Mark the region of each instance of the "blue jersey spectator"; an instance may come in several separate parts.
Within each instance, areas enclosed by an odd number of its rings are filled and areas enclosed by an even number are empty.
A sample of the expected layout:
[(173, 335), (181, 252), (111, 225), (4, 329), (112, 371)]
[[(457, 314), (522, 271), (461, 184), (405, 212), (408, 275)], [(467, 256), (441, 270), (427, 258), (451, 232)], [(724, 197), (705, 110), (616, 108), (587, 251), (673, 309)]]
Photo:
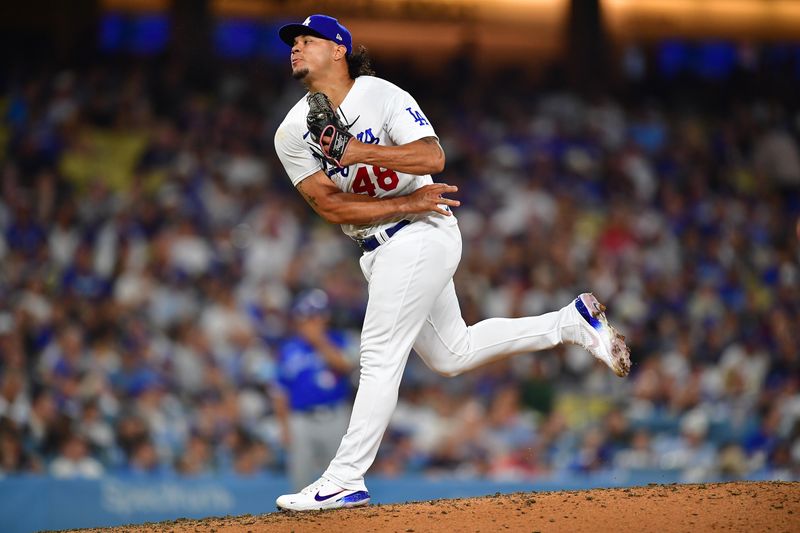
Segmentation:
[(300, 488), (312, 482), (320, 468), (325, 469), (328, 460), (334, 456), (339, 440), (346, 430), (349, 412), (348, 402), (350, 393), (349, 376), (354, 364), (347, 358), (348, 344), (345, 333), (328, 330), (329, 302), (327, 294), (318, 288), (299, 295), (291, 310), (296, 333), (282, 344), (278, 355), (275, 401), (276, 409), (282, 428), (282, 439), (289, 452), (288, 458), (289, 474), (294, 486)]
[[(311, 343), (299, 334), (288, 339), (282, 346), (278, 361), (278, 383), (286, 393), (291, 409), (297, 411), (310, 411), (322, 406), (334, 406), (348, 398), (350, 388), (347, 376), (334, 371)], [(338, 350), (346, 348), (346, 338), (342, 332), (331, 331), (326, 333), (327, 341)]]

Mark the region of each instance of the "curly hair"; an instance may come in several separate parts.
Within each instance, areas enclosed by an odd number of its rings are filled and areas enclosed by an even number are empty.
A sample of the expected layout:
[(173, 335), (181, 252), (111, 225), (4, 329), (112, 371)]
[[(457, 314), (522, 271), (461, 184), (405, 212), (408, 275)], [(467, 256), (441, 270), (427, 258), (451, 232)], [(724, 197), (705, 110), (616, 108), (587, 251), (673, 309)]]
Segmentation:
[(371, 76), (375, 74), (371, 64), (371, 59), (366, 48), (362, 45), (360, 45), (357, 52), (351, 53), (347, 58), (348, 71), (350, 78), (354, 79), (363, 75), (369, 75)]

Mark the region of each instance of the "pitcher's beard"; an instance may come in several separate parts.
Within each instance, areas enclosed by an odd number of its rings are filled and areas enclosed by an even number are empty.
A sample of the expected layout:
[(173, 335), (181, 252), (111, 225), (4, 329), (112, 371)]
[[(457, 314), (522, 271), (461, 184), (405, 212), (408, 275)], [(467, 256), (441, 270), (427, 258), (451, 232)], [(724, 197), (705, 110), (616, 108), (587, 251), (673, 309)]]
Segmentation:
[(309, 73), (309, 72), (308, 68), (301, 68), (292, 72), (292, 77), (296, 80), (303, 80)]

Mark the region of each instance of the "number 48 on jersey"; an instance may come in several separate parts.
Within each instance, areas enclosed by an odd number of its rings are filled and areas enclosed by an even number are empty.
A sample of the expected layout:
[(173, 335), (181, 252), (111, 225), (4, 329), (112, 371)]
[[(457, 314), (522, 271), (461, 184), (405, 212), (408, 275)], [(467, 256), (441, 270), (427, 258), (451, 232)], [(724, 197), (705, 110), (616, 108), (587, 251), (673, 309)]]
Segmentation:
[(393, 170), (374, 166), (371, 167), (361, 166), (358, 169), (352, 185), (353, 192), (361, 194), (365, 193), (371, 196), (376, 196), (376, 186), (387, 192), (395, 189), (399, 182), (399, 178)]

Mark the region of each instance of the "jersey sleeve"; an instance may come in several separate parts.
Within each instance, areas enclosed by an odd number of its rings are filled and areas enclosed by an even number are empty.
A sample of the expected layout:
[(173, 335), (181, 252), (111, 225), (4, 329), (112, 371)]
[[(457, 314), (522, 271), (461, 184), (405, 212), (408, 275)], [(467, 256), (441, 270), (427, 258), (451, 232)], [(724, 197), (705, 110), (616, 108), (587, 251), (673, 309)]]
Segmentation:
[(386, 118), (386, 130), (390, 137), (396, 145), (406, 144), (427, 137), (438, 137), (429, 121), (414, 98), (407, 91), (399, 90), (387, 101)]
[(284, 124), (276, 131), (274, 142), (276, 152), (291, 182), (295, 186), (305, 178), (322, 168), (319, 160), (315, 158), (304, 140), (300, 131), (296, 131), (291, 126)]

